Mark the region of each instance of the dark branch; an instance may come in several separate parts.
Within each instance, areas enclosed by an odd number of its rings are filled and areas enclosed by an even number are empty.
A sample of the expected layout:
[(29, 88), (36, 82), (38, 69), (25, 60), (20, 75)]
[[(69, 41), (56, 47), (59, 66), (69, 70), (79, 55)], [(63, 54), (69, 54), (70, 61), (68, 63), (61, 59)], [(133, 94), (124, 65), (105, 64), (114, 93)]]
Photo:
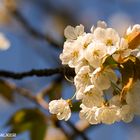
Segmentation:
[(48, 69), (36, 70), (34, 69), (30, 71), (24, 72), (19, 72), (19, 73), (8, 71), (1, 70), (0, 73), (0, 77), (8, 78), (17, 79), (17, 80), (20, 79), (27, 77), (35, 76), (40, 77), (47, 76), (51, 76), (56, 74), (60, 74), (68, 76), (72, 76), (72, 78), (75, 74), (74, 69), (72, 69), (66, 66), (67, 67), (63, 67), (52, 69)]
[(56, 48), (63, 48), (61, 46), (63, 45), (59, 44), (53, 40), (50, 36), (46, 35), (45, 35), (41, 33), (31, 26), (27, 20), (25, 19), (18, 9), (14, 9), (16, 10), (9, 10), (12, 15), (16, 18), (25, 29), (28, 33), (30, 33), (33, 37), (45, 40), (51, 45)]
[[(39, 106), (40, 107), (45, 108), (43, 109), (48, 110), (48, 103), (42, 98), (38, 98), (38, 96), (33, 96), (31, 91), (27, 89), (20, 87), (19, 87), (13, 83), (2, 79), (0, 79), (0, 83), (6, 85), (6, 86), (11, 88), (9, 89), (13, 91), (12, 93), (16, 93), (22, 96), (23, 97), (24, 97), (33, 103)], [(44, 104), (43, 106), (41, 102), (45, 103)]]
[[(71, 121), (68, 121), (66, 122), (73, 130), (74, 131), (74, 135), (71, 137), (74, 138), (75, 136), (78, 136), (78, 135), (81, 136), (81, 137), (83, 140), (88, 140), (87, 136), (85, 134), (85, 133), (78, 130)], [(75, 135), (76, 134), (76, 135)]]

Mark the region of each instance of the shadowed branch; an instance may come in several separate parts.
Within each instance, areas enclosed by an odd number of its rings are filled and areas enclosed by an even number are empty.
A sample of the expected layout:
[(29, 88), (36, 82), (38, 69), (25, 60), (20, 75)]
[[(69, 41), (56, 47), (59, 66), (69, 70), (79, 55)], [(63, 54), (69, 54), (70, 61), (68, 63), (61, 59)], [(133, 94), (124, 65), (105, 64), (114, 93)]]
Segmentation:
[(20, 79), (27, 77), (35, 76), (40, 77), (51, 76), (56, 74), (60, 74), (68, 76), (74, 76), (75, 74), (74, 69), (72, 69), (66, 66), (67, 67), (63, 67), (51, 69), (46, 69), (36, 70), (34, 69), (30, 71), (24, 72), (19, 72), (19, 73), (8, 71), (0, 70), (0, 77), (8, 78), (17, 79), (17, 80)]
[(18, 9), (11, 10), (7, 7), (11, 15), (13, 15), (17, 20), (18, 21), (19, 21), (22, 26), (23, 26), (26, 31), (34, 37), (40, 39), (45, 40), (51, 45), (56, 48), (62, 48), (62, 44), (58, 44), (58, 43), (54, 41), (55, 40), (50, 37), (50, 36), (42, 34), (42, 33), (38, 31), (30, 25), (30, 24), (26, 19), (20, 12)]

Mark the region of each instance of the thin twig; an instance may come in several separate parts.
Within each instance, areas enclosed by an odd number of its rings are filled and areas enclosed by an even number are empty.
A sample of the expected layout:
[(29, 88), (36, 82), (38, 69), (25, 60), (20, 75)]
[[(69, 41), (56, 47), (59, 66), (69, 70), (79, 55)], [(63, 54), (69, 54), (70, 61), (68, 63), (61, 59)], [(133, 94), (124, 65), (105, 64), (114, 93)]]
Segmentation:
[[(40, 97), (38, 99), (38, 96), (33, 96), (31, 92), (30, 91), (26, 89), (21, 87), (17, 87), (14, 83), (6, 81), (2, 79), (0, 79), (0, 81), (5, 83), (9, 85), (13, 90), (14, 91), (23, 97), (24, 97), (33, 103), (34, 103), (38, 106), (46, 110), (48, 110), (48, 104), (44, 99)], [(88, 139), (84, 133), (83, 131), (78, 130), (78, 128), (76, 128), (76, 126), (72, 124), (73, 123), (69, 121), (65, 122), (73, 129), (74, 134), (70, 136), (68, 135), (66, 135), (69, 140), (70, 139), (73, 138), (79, 135), (83, 140), (88, 140)], [(62, 130), (63, 128), (59, 120), (56, 120), (56, 125), (57, 123)], [(66, 134), (66, 132), (64, 133)]]
[(78, 24), (79, 23), (77, 18), (76, 17), (73, 13), (71, 9), (69, 9), (66, 7), (60, 8), (56, 7), (49, 1), (40, 0), (36, 0), (35, 2), (38, 7), (39, 5), (41, 9), (45, 11), (43, 12), (46, 13), (52, 16), (57, 17), (61, 20), (64, 27), (70, 24), (73, 25), (73, 26)]
[(74, 76), (75, 74), (74, 70), (68, 67), (59, 67), (61, 68), (47, 69), (35, 70), (35, 69), (25, 72), (19, 72), (19, 73), (8, 71), (0, 70), (0, 77), (8, 78), (17, 79), (17, 80), (27, 77), (36, 76), (40, 77), (45, 76), (51, 76), (57, 74), (67, 75), (70, 76)]
[(39, 99), (37, 96), (33, 96), (31, 92), (32, 91), (30, 91), (27, 89), (20, 87), (16, 86), (14, 83), (7, 81), (6, 81), (2, 79), (0, 79), (0, 83), (1, 82), (7, 85), (11, 88), (14, 93), (17, 93), (23, 97), (24, 97), (33, 103), (34, 103), (39, 106), (45, 109), (46, 110), (48, 110), (48, 103), (43, 99), (40, 97)]
[(56, 77), (47, 87), (46, 87), (42, 89), (40, 89), (42, 90), (37, 93), (38, 98), (39, 97), (44, 98), (49, 95), (50, 92), (51, 94), (52, 89), (54, 89), (55, 88), (57, 84), (59, 84), (63, 81), (63, 77), (61, 76)]
[(12, 10), (8, 9), (12, 16), (13, 15), (17, 20), (18, 21), (19, 21), (22, 26), (23, 26), (26, 31), (34, 37), (40, 39), (45, 40), (51, 45), (56, 48), (62, 48), (62, 44), (58, 44), (58, 43), (54, 41), (55, 40), (50, 37), (50, 36), (42, 34), (42, 33), (38, 31), (30, 25), (30, 24), (26, 19), (20, 12), (18, 9), (16, 9)]

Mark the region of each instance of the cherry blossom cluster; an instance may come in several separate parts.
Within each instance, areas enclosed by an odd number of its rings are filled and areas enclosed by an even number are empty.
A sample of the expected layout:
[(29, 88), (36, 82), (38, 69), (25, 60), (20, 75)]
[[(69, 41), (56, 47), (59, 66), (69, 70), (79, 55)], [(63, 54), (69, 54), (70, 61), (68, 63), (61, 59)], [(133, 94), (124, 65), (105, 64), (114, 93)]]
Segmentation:
[[(126, 84), (122, 84), (122, 77), (118, 67), (122, 67), (123, 70), (123, 64), (130, 60), (135, 63), (135, 59), (140, 59), (140, 48), (138, 44), (136, 39), (140, 34), (140, 26), (138, 24), (128, 28), (125, 35), (121, 38), (115, 29), (107, 27), (107, 24), (103, 21), (98, 21), (96, 27), (92, 26), (90, 33), (86, 33), (84, 30), (84, 26), (80, 25), (75, 27), (67, 26), (64, 32), (66, 39), (63, 50), (62, 54), (60, 54), (60, 58), (63, 64), (75, 69), (76, 76), (74, 78), (74, 84), (76, 88), (75, 96), (77, 101), (82, 102), (80, 106), (81, 110), (79, 114), (80, 118), (87, 121), (91, 124), (96, 124), (100, 123), (111, 124), (117, 121), (121, 121), (128, 122), (132, 121), (134, 115), (140, 115), (140, 81), (129, 76), (129, 80)], [(49, 109), (52, 114), (56, 114), (58, 119), (61, 120), (63, 119), (68, 120), (71, 115), (71, 108), (70, 110), (71, 103), (71, 99), (66, 100), (62, 99), (54, 100), (49, 103)]]

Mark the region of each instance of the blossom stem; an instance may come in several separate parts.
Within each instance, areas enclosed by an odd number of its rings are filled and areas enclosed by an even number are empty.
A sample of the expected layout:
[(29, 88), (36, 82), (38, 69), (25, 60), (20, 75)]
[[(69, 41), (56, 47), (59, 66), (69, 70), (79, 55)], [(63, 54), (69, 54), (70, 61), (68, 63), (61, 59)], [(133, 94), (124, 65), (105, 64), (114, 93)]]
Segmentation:
[(38, 96), (33, 96), (31, 91), (27, 89), (20, 87), (16, 86), (14, 83), (7, 81), (6, 81), (2, 79), (0, 79), (0, 83), (4, 83), (9, 86), (10, 86), (11, 89), (16, 93), (23, 97), (24, 97), (33, 103), (39, 106), (40, 107), (41, 107), (46, 110), (48, 110), (48, 103), (42, 98), (38, 98)]
[(121, 92), (121, 90), (115, 83), (111, 81), (112, 86), (115, 88), (117, 89), (115, 90), (119, 90), (117, 91)]
[(72, 101), (75, 97), (77, 95), (75, 94), (74, 94), (71, 98)]

